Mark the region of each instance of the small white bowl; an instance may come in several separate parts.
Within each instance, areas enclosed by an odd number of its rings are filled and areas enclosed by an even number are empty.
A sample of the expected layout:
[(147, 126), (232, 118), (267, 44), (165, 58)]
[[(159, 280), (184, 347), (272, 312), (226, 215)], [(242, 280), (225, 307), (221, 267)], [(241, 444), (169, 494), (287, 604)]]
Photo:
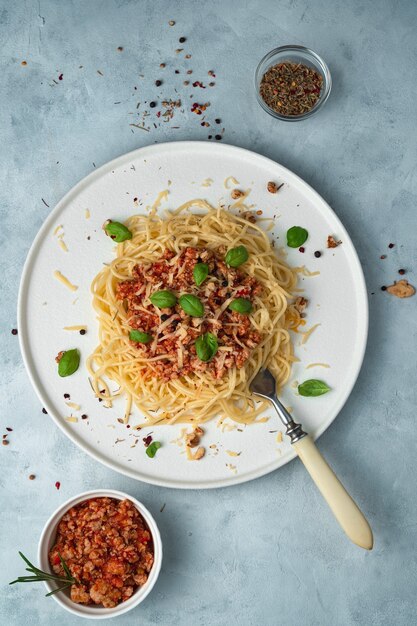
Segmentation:
[[(160, 572), (162, 560), (162, 544), (159, 530), (153, 517), (143, 504), (128, 494), (113, 490), (95, 490), (82, 493), (70, 499), (55, 511), (46, 523), (41, 535), (39, 543), (38, 556), (39, 568), (45, 571), (51, 571), (48, 555), (55, 541), (58, 523), (66, 512), (74, 506), (90, 498), (108, 497), (120, 500), (128, 499), (133, 503), (144, 519), (152, 535), (154, 550), (154, 562), (147, 581), (144, 585), (137, 589), (130, 598), (113, 608), (106, 608), (98, 606), (77, 604), (70, 599), (69, 591), (60, 592), (52, 596), (57, 603), (68, 611), (80, 617), (91, 619), (104, 619), (118, 616), (130, 610), (140, 604), (150, 592), (155, 584)], [(48, 592), (54, 590), (54, 586), (47, 582), (45, 584)]]

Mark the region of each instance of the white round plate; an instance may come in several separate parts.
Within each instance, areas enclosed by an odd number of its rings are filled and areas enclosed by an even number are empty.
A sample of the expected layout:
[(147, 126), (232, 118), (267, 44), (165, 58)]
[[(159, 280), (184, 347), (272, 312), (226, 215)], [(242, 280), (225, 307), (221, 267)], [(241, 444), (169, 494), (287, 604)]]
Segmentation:
[[(272, 409), (266, 412), (268, 422), (231, 430), (221, 430), (215, 420), (204, 426), (206, 433), (202, 442), (206, 449), (206, 456), (198, 462), (188, 461), (182, 448), (175, 443), (183, 426), (165, 426), (134, 431), (133, 427), (142, 420), (136, 408), (130, 419), (130, 428), (116, 421), (124, 414), (124, 401), (118, 402), (109, 410), (93, 396), (83, 361), (97, 344), (97, 323), (91, 306), (90, 283), (103, 264), (113, 259), (113, 246), (101, 229), (106, 218), (122, 221), (152, 204), (161, 190), (169, 189), (168, 199), (162, 202), (161, 209), (174, 208), (191, 198), (202, 197), (214, 204), (230, 204), (230, 192), (223, 183), (228, 176), (236, 177), (240, 189), (251, 189), (249, 202), (263, 211), (263, 217), (273, 217), (276, 247), (285, 246), (285, 233), (292, 225), (301, 225), (309, 231), (304, 254), (289, 248), (287, 261), (294, 266), (305, 265), (309, 271), (321, 273), (312, 277), (300, 276), (299, 286), (309, 301), (305, 329), (320, 324), (303, 346), (301, 334), (294, 334), (295, 352), (300, 360), (293, 368), (292, 380), (283, 391), (282, 400), (316, 439), (335, 418), (348, 398), (360, 370), (366, 344), (368, 319), (367, 298), (362, 270), (354, 247), (344, 227), (325, 201), (308, 185), (287, 169), (264, 157), (238, 147), (202, 142), (180, 142), (146, 147), (116, 159), (90, 174), (70, 191), (51, 213), (37, 235), (25, 264), (20, 289), (18, 309), (19, 334), (24, 361), (33, 385), (48, 413), (69, 438), (94, 458), (117, 471), (145, 482), (177, 488), (209, 488), (240, 483), (266, 474), (285, 464), (295, 456), (287, 440), (278, 441), (282, 426)], [(55, 356), (59, 351), (76, 347), (82, 352), (82, 364), (74, 376), (63, 378), (58, 377)], [(295, 382), (310, 378), (324, 379), (332, 389), (328, 394), (314, 399), (297, 396)], [(163, 445), (152, 460), (148, 457), (142, 440), (150, 431)], [(72, 293), (52, 275), (57, 269), (79, 288)], [(334, 249), (326, 249), (327, 235), (334, 235), (344, 243)], [(270, 194), (266, 189), (268, 180), (284, 184), (277, 194)], [(87, 324), (87, 334), (65, 331), (65, 326)], [(62, 249), (54, 230), (61, 224), (68, 253)], [(68, 393), (81, 408), (77, 411), (67, 406), (63, 396)], [(327, 363), (330, 367), (305, 368), (315, 363)], [(322, 250), (321, 258), (314, 258), (314, 250)], [(65, 421), (72, 414), (78, 418), (77, 422)]]

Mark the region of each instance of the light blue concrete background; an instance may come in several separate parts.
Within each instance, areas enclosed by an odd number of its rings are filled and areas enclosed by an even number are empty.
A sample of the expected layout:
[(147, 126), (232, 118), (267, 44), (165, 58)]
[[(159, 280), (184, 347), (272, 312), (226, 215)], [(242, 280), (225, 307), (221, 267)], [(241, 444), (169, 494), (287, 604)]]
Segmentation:
[[(207, 625), (410, 626), (417, 623), (416, 370), (416, 298), (400, 301), (379, 290), (381, 285), (393, 281), (400, 266), (408, 269), (410, 282), (416, 283), (417, 137), (416, 127), (417, 7), (415, 2), (348, 0), (166, 1), (112, 0), (68, 1), (0, 0), (0, 248), (2, 292), (1, 425), (13, 427), (8, 448), (1, 446), (1, 623), (7, 625), (80, 624), (35, 586), (5, 586), (22, 568), (17, 549), (35, 558), (39, 534), (46, 518), (64, 499), (85, 489), (106, 486), (131, 492), (152, 510), (160, 527), (165, 547), (164, 567), (155, 589), (140, 608), (118, 620), (118, 624)], [(68, 441), (43, 413), (22, 366), (17, 339), (10, 332), (16, 323), (16, 298), (23, 263), (33, 237), (50, 210), (63, 194), (94, 168), (125, 152), (154, 142), (207, 138), (209, 132), (189, 110), (192, 101), (211, 101), (210, 118), (221, 117), (225, 128), (224, 140), (268, 155), (301, 175), (327, 199), (349, 229), (362, 261), (370, 295), (370, 338), (364, 366), (353, 395), (334, 424), (320, 440), (320, 447), (364, 509), (375, 531), (375, 551), (366, 553), (347, 542), (297, 460), (264, 479), (230, 489), (205, 492), (172, 491), (135, 482), (102, 467)], [(317, 50), (328, 61), (335, 84), (329, 103), (318, 116), (300, 124), (277, 123), (260, 109), (253, 90), (253, 72), (261, 56), (276, 45), (300, 43)], [(128, 125), (136, 120), (136, 102), (175, 96), (174, 86), (187, 106), (185, 113), (147, 134)], [(192, 79), (209, 83), (208, 70), (216, 71), (216, 86), (190, 98), (183, 84), (186, 62), (173, 51), (179, 46), (191, 53)], [(165, 84), (159, 90), (152, 83), (161, 76)], [(177, 44), (180, 35), (188, 37), (185, 46)], [(167, 69), (159, 72), (159, 62), (167, 62)], [(397, 245), (391, 252), (386, 249), (390, 240)], [(53, 486), (60, 479), (60, 492)]]

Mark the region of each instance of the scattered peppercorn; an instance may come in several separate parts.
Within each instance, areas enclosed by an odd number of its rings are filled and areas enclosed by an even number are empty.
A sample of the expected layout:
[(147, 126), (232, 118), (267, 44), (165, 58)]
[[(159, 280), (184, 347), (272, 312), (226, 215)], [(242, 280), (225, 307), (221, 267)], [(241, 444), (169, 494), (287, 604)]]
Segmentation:
[(124, 48), (121, 46), (120, 46), (116, 49), (120, 52), (123, 51)]
[(44, 414), (48, 414), (46, 409), (44, 408), (42, 408), (42, 413)]
[(179, 70), (175, 70), (175, 74), (179, 74), (180, 73)]
[(23, 66), (27, 66), (27, 62), (26, 61), (22, 61), (21, 64)]
[(302, 245), (299, 249), (299, 252), (304, 253), (305, 251), (305, 249)]
[(189, 81), (187, 80), (183, 82), (183, 84), (184, 86), (188, 86), (189, 85)]
[(189, 75), (193, 73), (192, 70), (187, 70), (187, 74), (189, 74)]
[(388, 290), (387, 289), (387, 287), (385, 286), (381, 286), (381, 290), (384, 291)]
[(3, 439), (2, 444), (5, 446), (9, 445), (9, 441), (7, 439)]
[(14, 430), (10, 427), (6, 427), (6, 429), (8, 432), (12, 432)]
[(316, 258), (320, 258), (321, 257), (321, 253), (320, 251), (316, 251), (315, 250), (314, 255)]
[(209, 85), (211, 87), (215, 86), (215, 83), (214, 82), (210, 82)]
[(12, 329), (11, 332), (12, 335), (16, 335), (18, 334), (18, 330), (16, 329)]
[(160, 63), (160, 68), (165, 68), (166, 66), (166, 64), (164, 63)]
[(34, 474), (30, 474), (32, 475), (29, 475), (29, 480), (34, 480), (35, 479), (35, 475)]
[(406, 272), (406, 270), (404, 269), (399, 269), (398, 272), (400, 275), (404, 275)]
[(179, 39), (179, 43), (184, 43), (186, 40), (186, 38), (184, 37), (180, 37)]
[(85, 420), (86, 419), (89, 417), (85, 414), (82, 414), (81, 417), (81, 419)]
[(70, 394), (66, 393), (65, 393), (63, 397), (65, 398), (63, 399), (70, 399)]
[(149, 105), (151, 108), (155, 108), (157, 103), (155, 101), (151, 101)]
[(155, 83), (156, 86), (158, 87), (162, 85), (162, 81), (160, 80), (156, 80)]
[(389, 243), (388, 248), (392, 249), (395, 245), (394, 243)]
[(386, 259), (386, 255), (381, 255), (380, 258), (381, 260)]
[(208, 139), (212, 139), (212, 135), (208, 135)]
[(86, 330), (84, 329), (82, 329), (79, 331), (80, 335), (84, 335), (86, 334)]
[(58, 78), (61, 82), (63, 79), (63, 74), (61, 73)]
[(222, 139), (221, 135), (217, 134), (216, 136), (215, 134), (215, 138), (216, 140), (220, 140)]
[(220, 118), (216, 118), (215, 121), (216, 124), (221, 124), (221, 120)]

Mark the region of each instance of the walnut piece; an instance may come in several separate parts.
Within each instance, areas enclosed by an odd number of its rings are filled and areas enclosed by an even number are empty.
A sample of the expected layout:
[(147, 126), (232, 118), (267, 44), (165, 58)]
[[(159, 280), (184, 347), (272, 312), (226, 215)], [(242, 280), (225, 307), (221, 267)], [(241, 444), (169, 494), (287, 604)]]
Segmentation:
[(196, 427), (192, 432), (187, 434), (185, 437), (185, 442), (187, 447), (192, 448), (197, 447), (200, 442), (200, 437), (204, 434), (204, 430), (200, 427)]
[(194, 456), (194, 460), (200, 460), (205, 454), (205, 448), (200, 446), (197, 450)]
[(308, 300), (306, 298), (302, 297), (298, 297), (295, 301), (294, 303), (294, 307), (298, 312), (301, 315), (305, 310), (308, 304)]
[(236, 199), (241, 198), (244, 194), (244, 192), (238, 189), (233, 189), (231, 193), (231, 195), (232, 199)]
[(269, 181), (267, 184), (267, 188), (268, 192), (273, 193), (273, 194), (277, 193), (284, 183), (282, 183), (279, 185), (272, 181)]
[(343, 242), (339, 240), (336, 240), (333, 236), (329, 235), (327, 239), (327, 247), (330, 248), (335, 248), (341, 244)]
[(410, 297), (414, 295), (416, 290), (411, 284), (409, 284), (407, 280), (403, 279), (387, 287), (386, 291), (391, 294), (399, 298), (405, 298)]

